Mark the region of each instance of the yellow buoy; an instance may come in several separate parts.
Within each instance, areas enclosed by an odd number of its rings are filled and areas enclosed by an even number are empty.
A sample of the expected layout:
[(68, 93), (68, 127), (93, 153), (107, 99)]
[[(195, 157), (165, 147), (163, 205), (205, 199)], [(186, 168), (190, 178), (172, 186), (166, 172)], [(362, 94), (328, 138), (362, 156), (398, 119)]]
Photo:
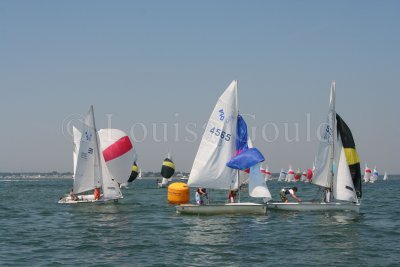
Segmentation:
[(190, 190), (186, 183), (180, 182), (176, 182), (171, 184), (168, 186), (168, 202), (172, 204), (184, 204), (189, 202), (190, 198)]

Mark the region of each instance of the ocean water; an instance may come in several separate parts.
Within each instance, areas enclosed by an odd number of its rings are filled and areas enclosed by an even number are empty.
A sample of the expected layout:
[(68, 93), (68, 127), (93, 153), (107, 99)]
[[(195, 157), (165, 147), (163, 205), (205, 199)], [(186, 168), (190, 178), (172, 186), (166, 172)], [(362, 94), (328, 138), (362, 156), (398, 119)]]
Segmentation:
[[(399, 194), (400, 176), (391, 176), (389, 181), (379, 180), (375, 183), (364, 185), (362, 205), (360, 214), (349, 212), (295, 212), (269, 211), (265, 216), (187, 216), (176, 214), (174, 206), (167, 204), (167, 190), (157, 188), (155, 179), (146, 178), (136, 181), (123, 190), (124, 199), (117, 204), (103, 204), (63, 205), (57, 204), (59, 197), (68, 192), (72, 185), (71, 179), (0, 180), (0, 266), (273, 266), (286, 265), (309, 266), (400, 266), (400, 215)], [(304, 199), (312, 198), (317, 190), (315, 186), (298, 182), (298, 195)], [(278, 192), (286, 184), (272, 181), (267, 184), (274, 198), (279, 199)], [(210, 192), (211, 200), (224, 200), (226, 193)], [(242, 199), (246, 201), (246, 193), (242, 192)]]

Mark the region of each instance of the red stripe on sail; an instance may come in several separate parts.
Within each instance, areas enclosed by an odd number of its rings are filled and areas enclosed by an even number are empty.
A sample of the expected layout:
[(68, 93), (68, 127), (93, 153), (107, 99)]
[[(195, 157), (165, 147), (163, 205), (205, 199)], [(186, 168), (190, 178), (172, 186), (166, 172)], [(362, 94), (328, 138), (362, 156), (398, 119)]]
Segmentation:
[(132, 144), (128, 136), (124, 136), (104, 150), (103, 153), (104, 158), (106, 162), (112, 160), (121, 156), (128, 152), (128, 151), (132, 149)]

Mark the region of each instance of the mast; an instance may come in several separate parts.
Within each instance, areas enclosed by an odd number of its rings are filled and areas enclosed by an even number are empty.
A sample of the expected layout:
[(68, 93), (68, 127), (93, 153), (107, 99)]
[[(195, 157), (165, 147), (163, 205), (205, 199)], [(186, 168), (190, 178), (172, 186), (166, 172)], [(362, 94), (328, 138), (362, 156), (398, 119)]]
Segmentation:
[(332, 110), (331, 114), (332, 118), (331, 117), (332, 123), (332, 138), (330, 156), (329, 162), (329, 166), (328, 171), (329, 169), (329, 173), (330, 188), (331, 193), (333, 190), (333, 175), (334, 177), (333, 168), (333, 163), (335, 155), (335, 146), (336, 130), (337, 132), (336, 125), (336, 116), (335, 107), (336, 83), (334, 79), (331, 83), (331, 92)]
[[(95, 124), (94, 111), (93, 105), (91, 105), (90, 110), (91, 110), (93, 125), (94, 129), (94, 133), (96, 145), (96, 149), (97, 157), (94, 159), (97, 160), (97, 161), (99, 172), (100, 179), (103, 179), (103, 175), (102, 170), (100, 156), (101, 156), (100, 152), (101, 153), (99, 142), (99, 139), (98, 134), (96, 129), (97, 129)], [(96, 167), (96, 163), (95, 161), (95, 165)], [(97, 185), (94, 186), (97, 187)]]
[[(240, 188), (241, 186), (240, 181), (240, 177), (239, 170), (237, 170), (238, 187), (238, 200), (239, 204), (241, 202), (240, 197)], [(236, 117), (240, 116), (239, 115), (238, 102), (238, 95), (237, 91), (238, 85), (238, 80), (235, 80), (236, 84), (236, 104), (235, 102), (237, 112)], [(236, 132), (238, 127), (239, 126), (236, 126)], [(236, 137), (237, 139), (237, 136)]]

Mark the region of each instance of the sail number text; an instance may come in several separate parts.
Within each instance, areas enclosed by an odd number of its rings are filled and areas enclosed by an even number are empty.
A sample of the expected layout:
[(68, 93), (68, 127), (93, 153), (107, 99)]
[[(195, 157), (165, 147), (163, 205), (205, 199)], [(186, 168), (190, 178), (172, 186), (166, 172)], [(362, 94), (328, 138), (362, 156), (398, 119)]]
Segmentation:
[(214, 127), (210, 129), (210, 133), (215, 134), (213, 135), (218, 136), (222, 139), (226, 141), (230, 141), (231, 137), (231, 134), (227, 134), (226, 132), (221, 130), (222, 129), (218, 129)]

